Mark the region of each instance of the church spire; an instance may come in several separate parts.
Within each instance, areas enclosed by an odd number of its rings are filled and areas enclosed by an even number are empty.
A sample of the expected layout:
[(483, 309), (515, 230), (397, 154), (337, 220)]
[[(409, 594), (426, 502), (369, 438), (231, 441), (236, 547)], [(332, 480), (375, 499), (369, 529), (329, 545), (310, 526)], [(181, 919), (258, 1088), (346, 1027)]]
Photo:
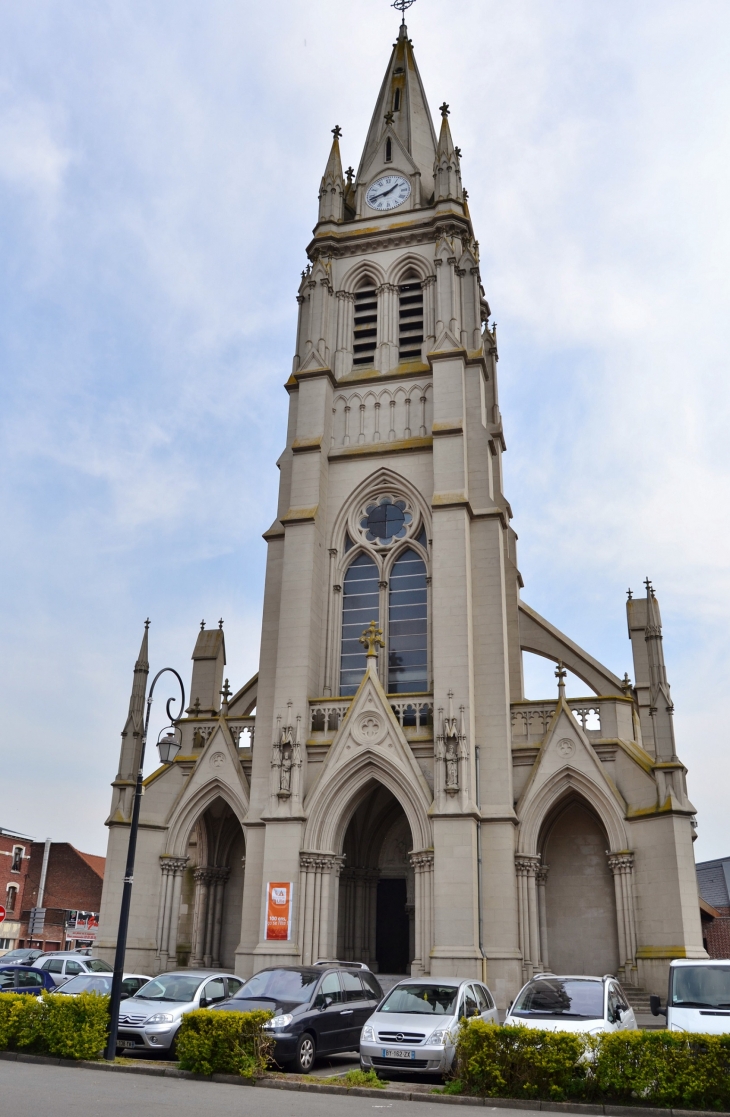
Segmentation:
[(463, 201), (460, 164), (460, 150), (454, 147), (448, 120), (449, 112), (449, 106), (444, 102), (440, 107), (442, 118), (441, 129), (434, 164), (434, 201), (450, 199)]
[(128, 817), (131, 809), (131, 800), (125, 799), (125, 789), (132, 788), (136, 779), (141, 747), (147, 682), (149, 672), (148, 639), (149, 620), (146, 620), (139, 654), (135, 664), (127, 718), (122, 733), (119, 768), (114, 785), (118, 790), (116, 807), (121, 808), (122, 817)]
[(340, 223), (344, 217), (344, 183), (339, 144), (339, 138), (342, 133), (340, 128), (338, 124), (332, 129), (333, 141), (329, 157), (321, 183), (319, 194), (319, 221), (333, 220)]
[(367, 178), (370, 167), (375, 162), (387, 133), (401, 145), (414, 164), (414, 170), (421, 174), (421, 195), (427, 203), (433, 190), (433, 168), (436, 155), (436, 138), (425, 92), (405, 23), (402, 22), (377, 100), (357, 175), (358, 183)]

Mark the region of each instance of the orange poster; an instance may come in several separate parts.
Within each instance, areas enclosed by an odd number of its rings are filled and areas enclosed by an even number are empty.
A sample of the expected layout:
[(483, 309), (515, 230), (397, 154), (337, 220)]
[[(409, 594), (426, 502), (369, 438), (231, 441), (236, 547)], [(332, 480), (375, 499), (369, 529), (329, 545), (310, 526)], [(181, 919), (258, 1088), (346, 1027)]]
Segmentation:
[(291, 932), (291, 910), (293, 885), (289, 882), (268, 882), (267, 887), (267, 896), (265, 940), (289, 940)]

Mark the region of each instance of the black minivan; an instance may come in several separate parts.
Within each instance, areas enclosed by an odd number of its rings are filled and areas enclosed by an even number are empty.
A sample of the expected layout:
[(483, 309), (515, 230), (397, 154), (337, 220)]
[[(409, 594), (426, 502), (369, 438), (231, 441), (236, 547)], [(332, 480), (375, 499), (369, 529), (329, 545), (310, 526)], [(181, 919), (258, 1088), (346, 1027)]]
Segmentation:
[(213, 1010), (246, 1012), (261, 1009), (272, 1011), (274, 1015), (267, 1028), (275, 1042), (274, 1057), (280, 1066), (306, 1074), (311, 1070), (316, 1056), (346, 1051), (359, 1051), (360, 1033), (365, 1022), (375, 1010), (383, 996), (381, 988), (373, 973), (359, 966), (336, 965), (320, 965), (307, 967), (273, 967), (261, 970), (248, 980), (232, 998), (215, 1006)]

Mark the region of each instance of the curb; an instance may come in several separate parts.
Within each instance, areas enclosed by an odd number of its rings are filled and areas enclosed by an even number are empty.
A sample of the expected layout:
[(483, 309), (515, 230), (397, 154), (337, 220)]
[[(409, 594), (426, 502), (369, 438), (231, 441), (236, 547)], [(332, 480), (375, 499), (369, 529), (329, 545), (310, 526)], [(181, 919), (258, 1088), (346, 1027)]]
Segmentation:
[(101, 1061), (74, 1060), (6, 1051), (0, 1051), (0, 1060), (34, 1064), (95, 1070), (104, 1073), (125, 1073), (186, 1080), (307, 1093), (345, 1095), (405, 1101), (467, 1106), (491, 1109), (511, 1109), (582, 1115), (589, 1117), (716, 1117), (723, 1111), (709, 1111), (631, 1106), (477, 1097), (428, 1093), (422, 1090), (352, 1088), (309, 1081), (279, 1079), (248, 1079), (235, 1075), (224, 1074), (202, 1075), (172, 1067), (120, 1065)]

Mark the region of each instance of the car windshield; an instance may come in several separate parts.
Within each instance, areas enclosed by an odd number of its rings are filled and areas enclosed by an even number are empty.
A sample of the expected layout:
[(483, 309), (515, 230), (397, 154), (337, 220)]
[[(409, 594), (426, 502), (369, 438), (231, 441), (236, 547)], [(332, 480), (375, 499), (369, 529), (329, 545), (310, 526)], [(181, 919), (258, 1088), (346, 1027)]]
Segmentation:
[(603, 982), (581, 979), (562, 979), (556, 977), (532, 980), (521, 992), (511, 1010), (512, 1016), (555, 1016), (591, 1019), (603, 1018)]
[(233, 999), (263, 999), (300, 1004), (308, 1002), (322, 973), (304, 970), (284, 969), (262, 970), (244, 984)]
[(100, 959), (96, 959), (84, 958), (83, 963), (90, 972), (95, 973), (113, 973), (112, 967), (104, 961)]
[(110, 994), (112, 979), (106, 976), (88, 974), (90, 975), (80, 975), (70, 979), (61, 987), (60, 992), (67, 994), (78, 994), (86, 992), (91, 992), (103, 995)]
[(395, 986), (378, 1011), (405, 1014), (426, 1014), (440, 1016), (455, 1016), (458, 986), (423, 983)]
[(193, 1000), (197, 990), (204, 980), (200, 975), (192, 976), (177, 974), (166, 974), (149, 981), (138, 990), (134, 997), (141, 999), (186, 1003)]
[(674, 1007), (703, 1008), (730, 1008), (730, 966), (677, 966), (672, 969), (672, 989), (671, 1002)]

